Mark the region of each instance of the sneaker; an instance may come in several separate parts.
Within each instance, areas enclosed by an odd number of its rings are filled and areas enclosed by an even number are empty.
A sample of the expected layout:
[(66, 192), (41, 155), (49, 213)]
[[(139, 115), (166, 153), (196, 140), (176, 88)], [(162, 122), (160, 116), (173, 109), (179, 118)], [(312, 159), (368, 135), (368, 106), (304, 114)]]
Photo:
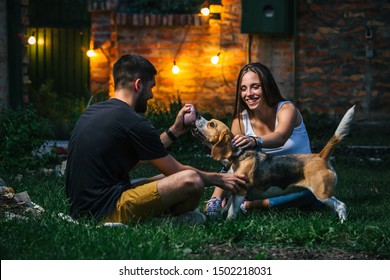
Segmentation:
[(206, 216), (197, 209), (194, 209), (196, 210), (186, 212), (176, 217), (176, 221), (181, 224), (191, 225), (192, 226), (197, 225), (204, 224), (206, 220)]
[(247, 200), (245, 198), (240, 205), (240, 209), (243, 214), (246, 214), (248, 211), (247, 207), (246, 209), (246, 204)]
[(207, 204), (206, 215), (212, 218), (216, 218), (220, 216), (222, 208), (222, 201), (220, 197), (214, 197), (207, 201)]

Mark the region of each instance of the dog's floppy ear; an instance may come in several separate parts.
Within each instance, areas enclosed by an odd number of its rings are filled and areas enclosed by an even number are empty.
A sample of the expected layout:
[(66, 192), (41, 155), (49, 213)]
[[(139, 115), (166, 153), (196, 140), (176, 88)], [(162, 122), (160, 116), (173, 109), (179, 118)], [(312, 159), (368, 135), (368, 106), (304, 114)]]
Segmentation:
[(216, 160), (229, 159), (232, 155), (232, 148), (231, 137), (228, 130), (226, 129), (221, 132), (218, 142), (212, 147), (211, 152), (211, 156)]

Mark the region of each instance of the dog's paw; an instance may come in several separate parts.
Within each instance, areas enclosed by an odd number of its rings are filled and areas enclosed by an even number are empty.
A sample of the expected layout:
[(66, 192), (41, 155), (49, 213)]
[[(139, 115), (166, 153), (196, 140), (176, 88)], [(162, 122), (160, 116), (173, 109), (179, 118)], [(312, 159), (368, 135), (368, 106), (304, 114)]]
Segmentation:
[(229, 214), (229, 212), (226, 218), (226, 220), (235, 220), (237, 218), (237, 214), (233, 213), (235, 214)]
[(341, 223), (342, 223), (346, 220), (347, 216), (347, 208), (346, 204), (340, 201), (334, 197), (330, 197), (322, 200), (320, 201), (332, 209), (337, 213)]
[(337, 207), (336, 210), (341, 223), (344, 223), (342, 222), (346, 221), (347, 215), (347, 208), (345, 204), (341, 202)]

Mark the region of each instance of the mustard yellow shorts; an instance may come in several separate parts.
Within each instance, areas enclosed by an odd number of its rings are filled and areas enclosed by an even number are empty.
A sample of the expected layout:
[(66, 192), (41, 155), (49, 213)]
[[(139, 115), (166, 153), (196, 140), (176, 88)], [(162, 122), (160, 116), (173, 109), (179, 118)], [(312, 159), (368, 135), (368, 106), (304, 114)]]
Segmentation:
[(109, 222), (113, 222), (126, 223), (130, 221), (138, 221), (142, 220), (146, 218), (159, 216), (167, 211), (167, 207), (162, 203), (161, 198), (158, 192), (157, 187), (157, 181), (153, 181), (144, 185), (138, 186), (136, 188), (130, 189), (122, 193), (116, 204), (116, 208), (109, 215), (104, 218), (103, 223)]

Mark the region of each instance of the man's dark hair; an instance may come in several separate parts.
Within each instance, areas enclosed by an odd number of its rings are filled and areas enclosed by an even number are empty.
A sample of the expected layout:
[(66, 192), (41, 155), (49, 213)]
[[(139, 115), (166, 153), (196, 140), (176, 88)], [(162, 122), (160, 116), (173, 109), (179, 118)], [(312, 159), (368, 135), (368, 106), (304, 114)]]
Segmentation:
[(113, 72), (114, 84), (115, 90), (128, 87), (130, 83), (139, 78), (145, 84), (152, 79), (157, 74), (157, 70), (155, 68), (152, 63), (142, 56), (135, 54), (127, 54), (120, 57), (115, 63), (113, 67)]

